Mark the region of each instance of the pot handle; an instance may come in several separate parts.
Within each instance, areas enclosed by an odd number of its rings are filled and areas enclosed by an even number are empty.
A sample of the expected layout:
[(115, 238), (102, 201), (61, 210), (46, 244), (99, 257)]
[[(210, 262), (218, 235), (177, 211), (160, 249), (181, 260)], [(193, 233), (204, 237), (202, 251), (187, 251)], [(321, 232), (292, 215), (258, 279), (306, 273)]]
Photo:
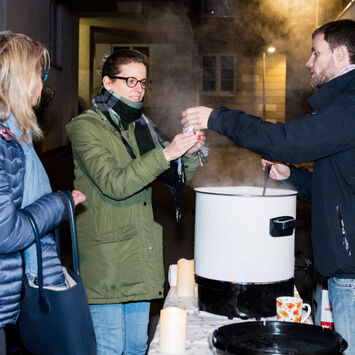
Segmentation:
[(279, 216), (281, 217), (277, 217), (270, 219), (270, 225), (269, 232), (272, 237), (277, 237), (288, 236), (293, 234), (294, 228), (298, 227), (302, 227), (304, 224), (302, 220), (296, 219), (294, 217), (290, 216)]

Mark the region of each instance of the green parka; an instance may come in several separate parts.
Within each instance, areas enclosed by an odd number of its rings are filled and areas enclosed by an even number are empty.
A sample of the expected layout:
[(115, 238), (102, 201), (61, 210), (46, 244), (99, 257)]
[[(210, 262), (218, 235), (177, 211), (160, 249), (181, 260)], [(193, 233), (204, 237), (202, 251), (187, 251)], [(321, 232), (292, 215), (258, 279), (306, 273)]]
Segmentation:
[[(66, 127), (66, 132), (72, 145), (75, 168), (75, 188), (86, 194), (86, 200), (78, 210), (77, 219), (77, 228), (81, 273), (89, 304), (104, 304), (146, 300), (163, 297), (164, 274), (162, 244), (162, 227), (154, 221), (151, 200), (151, 184), (161, 173), (169, 168), (169, 162), (165, 159), (162, 148), (155, 148), (141, 156), (134, 133), (134, 127), (130, 123), (127, 134), (124, 130), (121, 133), (132, 148), (137, 159), (132, 159), (125, 147), (119, 132), (115, 129), (102, 112), (94, 108), (84, 112), (70, 122)], [(199, 164), (198, 156), (194, 156), (190, 158), (184, 157), (186, 177), (189, 181)]]

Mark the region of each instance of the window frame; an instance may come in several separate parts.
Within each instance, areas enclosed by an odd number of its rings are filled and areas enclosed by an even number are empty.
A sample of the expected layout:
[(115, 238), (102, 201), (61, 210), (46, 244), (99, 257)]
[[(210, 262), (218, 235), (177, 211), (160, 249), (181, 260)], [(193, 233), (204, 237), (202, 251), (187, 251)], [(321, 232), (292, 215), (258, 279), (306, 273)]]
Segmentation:
[[(202, 95), (225, 96), (234, 96), (236, 91), (236, 62), (237, 62), (235, 54), (225, 53), (205, 53), (200, 56), (201, 73), (200, 78), (200, 91)], [(205, 57), (215, 57), (216, 61), (215, 86), (215, 90), (204, 90), (204, 82), (205, 78), (204, 75), (205, 71), (204, 60)], [(233, 78), (229, 80), (233, 82), (233, 86), (232, 90), (222, 90), (222, 57), (232, 57), (233, 62), (232, 66), (233, 74)]]

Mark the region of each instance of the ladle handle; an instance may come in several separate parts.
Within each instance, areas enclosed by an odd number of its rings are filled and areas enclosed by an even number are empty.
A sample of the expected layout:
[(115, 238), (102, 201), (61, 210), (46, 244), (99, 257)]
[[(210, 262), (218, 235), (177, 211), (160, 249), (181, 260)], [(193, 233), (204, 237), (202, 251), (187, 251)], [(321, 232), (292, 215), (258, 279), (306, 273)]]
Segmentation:
[(271, 168), (271, 164), (267, 164), (265, 165), (264, 176), (264, 185), (262, 194), (264, 197), (266, 190), (266, 188), (268, 181)]

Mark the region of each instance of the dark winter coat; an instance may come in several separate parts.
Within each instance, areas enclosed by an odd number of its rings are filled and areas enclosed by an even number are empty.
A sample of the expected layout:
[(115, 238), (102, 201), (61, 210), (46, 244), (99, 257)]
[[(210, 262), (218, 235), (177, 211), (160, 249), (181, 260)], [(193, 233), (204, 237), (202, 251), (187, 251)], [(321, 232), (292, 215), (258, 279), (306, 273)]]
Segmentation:
[[(24, 186), (25, 160), (23, 151), (19, 143), (13, 138), (4, 133), (4, 126), (0, 124), (0, 329), (6, 325), (15, 323), (18, 316), (23, 276), (23, 268), (21, 255), (21, 251), (31, 245), (34, 241), (34, 235), (29, 220), (20, 208), (21, 204)], [(64, 211), (64, 205), (60, 196), (56, 193), (51, 193), (45, 195), (25, 208), (33, 215), (37, 224), (40, 234), (43, 235), (59, 225), (62, 219)], [(43, 250), (43, 257), (45, 266), (48, 266), (44, 270), (50, 280), (51, 267), (51, 250)]]
[(312, 203), (312, 236), (314, 259), (315, 266), (323, 277), (355, 278), (355, 70), (329, 81), (311, 97), (309, 101), (314, 110), (314, 114), (309, 114), (290, 122), (273, 124), (254, 116), (248, 115), (241, 111), (220, 108), (212, 111), (208, 123), (209, 128), (229, 137), (237, 144), (248, 148), (268, 159), (294, 163), (314, 161), (314, 173), (302, 169), (292, 168), (289, 180), (299, 192), (299, 199)]

